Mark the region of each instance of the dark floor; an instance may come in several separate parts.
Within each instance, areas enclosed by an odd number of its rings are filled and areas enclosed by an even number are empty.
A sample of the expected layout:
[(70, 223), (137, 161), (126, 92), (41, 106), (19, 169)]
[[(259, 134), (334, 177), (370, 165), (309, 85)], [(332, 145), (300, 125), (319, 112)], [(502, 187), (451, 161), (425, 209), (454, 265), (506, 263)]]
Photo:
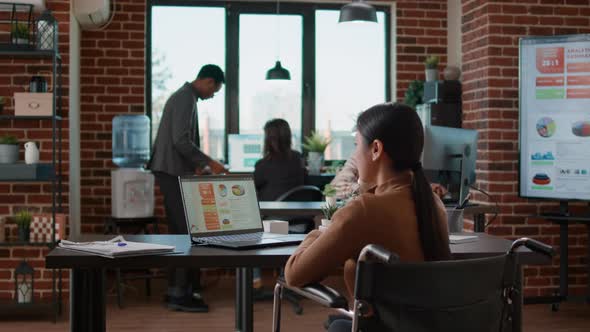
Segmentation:
[[(147, 332), (174, 331), (182, 332), (193, 331), (234, 331), (234, 284), (232, 279), (226, 276), (220, 279), (208, 278), (204, 296), (211, 309), (207, 314), (172, 312), (164, 308), (161, 300), (165, 283), (162, 279), (154, 281), (152, 298), (147, 298), (143, 292), (143, 283), (133, 282), (126, 292), (124, 310), (117, 307), (114, 294), (110, 291), (107, 310), (107, 331), (143, 331)], [(562, 305), (559, 312), (551, 312), (549, 305), (529, 305), (524, 307), (524, 330), (539, 332), (549, 331), (586, 332), (590, 331), (590, 305), (566, 303)], [(296, 317), (288, 303), (283, 305), (283, 331), (302, 331), (306, 332), (323, 331), (322, 322), (330, 311), (304, 300), (304, 314)], [(0, 331), (41, 331), (46, 332), (69, 331), (67, 312), (60, 321), (54, 324), (45, 318), (23, 317), (18, 318), (2, 317), (0, 321)], [(271, 331), (272, 301), (256, 302), (254, 310), (255, 322), (255, 331)]]

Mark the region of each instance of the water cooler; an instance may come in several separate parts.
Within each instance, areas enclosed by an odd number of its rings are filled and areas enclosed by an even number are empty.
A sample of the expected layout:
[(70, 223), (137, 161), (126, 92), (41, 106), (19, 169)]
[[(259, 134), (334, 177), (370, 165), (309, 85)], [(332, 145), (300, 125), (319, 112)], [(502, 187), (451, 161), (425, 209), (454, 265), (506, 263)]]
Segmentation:
[(154, 212), (154, 177), (151, 172), (143, 168), (148, 161), (150, 156), (149, 136), (150, 132), (149, 118), (144, 115), (118, 115), (113, 118), (112, 131), (113, 129), (112, 140), (113, 162), (120, 168), (111, 171), (111, 190), (112, 218), (139, 218), (152, 217)]

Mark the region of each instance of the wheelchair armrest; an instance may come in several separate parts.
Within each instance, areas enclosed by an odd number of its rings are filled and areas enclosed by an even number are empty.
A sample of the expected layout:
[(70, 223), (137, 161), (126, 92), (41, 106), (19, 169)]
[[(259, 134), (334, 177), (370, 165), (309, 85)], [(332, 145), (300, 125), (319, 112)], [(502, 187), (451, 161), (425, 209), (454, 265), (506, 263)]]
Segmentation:
[(280, 277), (277, 281), (282, 287), (291, 291), (303, 297), (318, 303), (323, 306), (330, 308), (348, 310), (348, 304), (346, 298), (335, 290), (319, 283), (308, 284), (303, 287), (295, 287), (287, 285), (284, 278)]
[(512, 252), (519, 247), (523, 245), (532, 251), (540, 253), (546, 256), (551, 257), (554, 255), (554, 251), (553, 247), (536, 240), (524, 237), (514, 241), (511, 246), (510, 252)]

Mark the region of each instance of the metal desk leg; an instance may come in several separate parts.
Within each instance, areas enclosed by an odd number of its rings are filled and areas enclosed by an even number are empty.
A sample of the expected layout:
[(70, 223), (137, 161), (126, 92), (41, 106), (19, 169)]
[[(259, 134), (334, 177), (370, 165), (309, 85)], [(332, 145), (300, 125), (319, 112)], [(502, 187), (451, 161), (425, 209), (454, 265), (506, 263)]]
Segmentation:
[(485, 232), (485, 225), (486, 221), (485, 218), (485, 214), (481, 213), (479, 214), (475, 214), (473, 215), (474, 225), (474, 232), (478, 232), (482, 233)]
[(238, 268), (236, 272), (237, 285), (236, 304), (236, 330), (243, 332), (253, 332), (253, 309), (252, 286), (253, 277), (252, 272), (252, 268)]
[(242, 301), (242, 296), (241, 283), (242, 275), (241, 277), (242, 272), (240, 268), (236, 268), (236, 274), (235, 278), (236, 282), (235, 305), (235, 330), (237, 331), (241, 331), (242, 329), (242, 323), (241, 310), (240, 309)]
[(518, 265), (515, 278), (516, 291), (518, 295), (513, 300), (513, 305), (512, 328), (512, 332), (519, 332), (523, 330), (522, 323), (523, 294), (523, 279), (522, 266)]
[(587, 223), (587, 231), (588, 241), (586, 246), (587, 250), (586, 262), (587, 264), (587, 281), (586, 298), (586, 302), (590, 304), (590, 223)]
[(70, 332), (106, 332), (106, 320), (104, 270), (100, 269), (75, 269), (71, 272), (70, 291)]
[(568, 295), (568, 241), (568, 222), (560, 222), (560, 235), (559, 239), (560, 247), (560, 280), (559, 293), (561, 300), (565, 300)]

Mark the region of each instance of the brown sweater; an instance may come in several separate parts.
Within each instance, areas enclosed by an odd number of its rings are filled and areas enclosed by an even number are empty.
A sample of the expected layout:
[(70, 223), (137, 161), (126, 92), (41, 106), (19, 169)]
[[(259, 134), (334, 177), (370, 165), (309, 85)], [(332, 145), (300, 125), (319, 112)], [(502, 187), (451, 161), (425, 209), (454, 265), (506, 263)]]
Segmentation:
[[(378, 244), (400, 256), (401, 261), (424, 261), (424, 256), (420, 243), (414, 202), (412, 196), (411, 189), (412, 173), (408, 171), (399, 174), (365, 194), (350, 202), (334, 214), (331, 225), (323, 233), (316, 229), (308, 235), (288, 261), (285, 268), (285, 277), (288, 284), (294, 286), (302, 286), (309, 283), (319, 281), (344, 264), (344, 279), (350, 296), (353, 297), (356, 262), (362, 248), (368, 244)], [(447, 218), (444, 206), (438, 197), (434, 195), (440, 221), (440, 231), (448, 235), (447, 224)]]

